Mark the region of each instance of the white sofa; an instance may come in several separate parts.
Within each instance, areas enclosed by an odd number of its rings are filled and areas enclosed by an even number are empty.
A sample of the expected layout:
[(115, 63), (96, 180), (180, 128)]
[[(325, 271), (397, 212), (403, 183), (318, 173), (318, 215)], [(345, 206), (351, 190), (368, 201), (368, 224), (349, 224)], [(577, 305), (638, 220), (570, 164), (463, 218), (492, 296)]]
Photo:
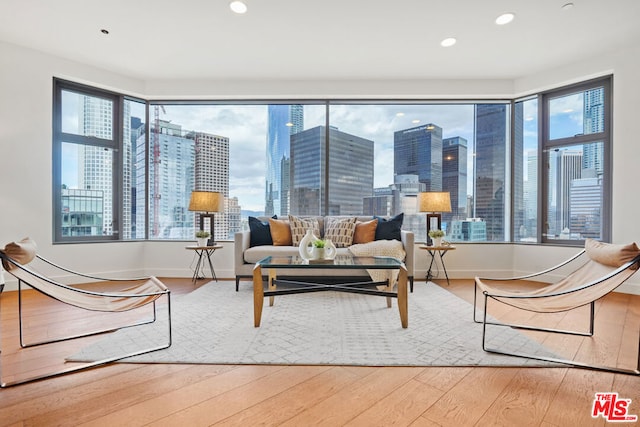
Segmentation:
[[(300, 254), (298, 246), (283, 246), (265, 245), (250, 247), (251, 235), (249, 230), (235, 233), (234, 240), (234, 258), (236, 282), (236, 292), (239, 288), (240, 279), (252, 280), (253, 271), (256, 262), (268, 256), (279, 255), (292, 256)], [(401, 239), (406, 255), (404, 262), (407, 269), (409, 282), (411, 291), (413, 289), (414, 271), (414, 233), (410, 231), (401, 230)], [(362, 277), (362, 271), (356, 270), (332, 270), (306, 269), (299, 274), (307, 276), (335, 276)], [(322, 238), (324, 235), (325, 216), (312, 217), (317, 219), (320, 227)], [(372, 216), (358, 216), (356, 220), (364, 222), (372, 220)], [(345, 254), (349, 253), (348, 248), (337, 248), (338, 254)], [(266, 217), (258, 218), (263, 221), (268, 221)]]

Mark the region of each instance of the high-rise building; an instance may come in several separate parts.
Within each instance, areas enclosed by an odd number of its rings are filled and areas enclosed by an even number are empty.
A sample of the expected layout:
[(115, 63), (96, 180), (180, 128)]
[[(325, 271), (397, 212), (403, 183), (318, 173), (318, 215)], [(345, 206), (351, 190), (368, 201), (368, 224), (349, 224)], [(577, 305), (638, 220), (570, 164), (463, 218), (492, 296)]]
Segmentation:
[(450, 192), (450, 196), (452, 213), (442, 213), (442, 218), (443, 222), (447, 223), (454, 219), (462, 219), (466, 218), (467, 188), (467, 139), (457, 136), (450, 138), (443, 139), (443, 151), (442, 155), (443, 161), (442, 186), (442, 190)]
[(571, 233), (579, 235), (581, 239), (587, 238), (600, 239), (602, 235), (601, 228), (602, 189), (601, 178), (584, 178), (572, 180), (571, 184), (570, 207), (570, 227)]
[[(330, 215), (360, 215), (363, 209), (363, 199), (373, 194), (374, 145), (373, 141), (343, 132), (333, 127), (329, 128), (329, 143), (327, 148), (326, 138), (327, 130), (323, 125), (291, 135), (291, 213), (298, 215), (318, 215), (326, 213)], [(325, 181), (327, 177), (331, 196), (329, 206), (325, 206)], [(328, 148), (330, 169), (326, 171), (325, 154)]]
[(268, 128), (266, 154), (267, 164), (265, 188), (265, 215), (285, 215), (289, 214), (290, 192), (290, 181), (288, 168), (290, 159), (290, 136), (303, 130), (304, 126), (304, 114), (302, 105), (282, 105), (276, 104), (268, 106)]
[[(584, 107), (583, 111), (584, 131), (585, 134), (599, 133), (604, 131), (604, 88), (599, 88), (590, 90), (584, 92)], [(597, 143), (583, 144), (583, 150), (582, 169), (594, 169), (598, 177), (603, 176), (603, 143)]]
[(480, 218), (486, 222), (487, 241), (504, 241), (508, 225), (505, 220), (505, 184), (507, 180), (506, 173), (507, 158), (508, 122), (507, 106), (503, 104), (475, 104), (475, 136), (476, 140), (475, 159), (475, 217)]
[[(220, 192), (225, 198), (225, 202), (229, 195), (229, 138), (202, 132), (189, 132), (186, 137), (195, 141), (194, 190)], [(226, 201), (224, 212), (216, 213), (214, 217), (215, 219), (215, 233), (214, 240), (229, 239), (231, 226), (230, 219), (229, 205)]]
[(526, 228), (520, 232), (516, 230), (520, 235), (520, 240), (524, 238), (523, 236), (528, 236), (527, 240), (531, 240), (536, 241), (537, 231), (538, 201), (538, 158), (537, 151), (531, 150), (526, 152), (527, 170), (527, 179), (524, 184), (524, 216), (525, 218), (522, 225)]
[[(165, 120), (157, 120), (152, 124), (149, 146), (150, 154), (149, 181), (149, 229), (150, 238), (170, 238), (193, 239), (193, 214), (187, 210), (191, 192), (195, 187), (195, 175), (194, 171), (195, 157), (195, 142), (193, 138), (186, 138), (181, 126)], [(137, 145), (139, 150), (144, 150), (144, 144), (140, 140)], [(144, 204), (144, 200), (139, 200), (137, 204)]]
[(418, 175), (420, 181), (426, 185), (426, 191), (442, 191), (442, 153), (443, 149), (442, 140), (442, 128), (433, 124), (429, 124), (394, 132), (394, 175)]
[(552, 236), (558, 236), (570, 229), (570, 221), (571, 189), (573, 180), (582, 178), (582, 151), (565, 149), (554, 152), (550, 155), (549, 170), (549, 186), (548, 217), (549, 221), (548, 226), (547, 233)]
[[(121, 227), (125, 233), (124, 238), (130, 238), (131, 220), (131, 192), (125, 191), (122, 195), (123, 206), (121, 220), (122, 224), (113, 224), (113, 212), (115, 208), (113, 200), (113, 187), (114, 183), (113, 170), (114, 157), (116, 153), (114, 150), (85, 145), (79, 149), (78, 158), (78, 189), (100, 191), (103, 196), (102, 235), (113, 235)], [(84, 96), (79, 106), (79, 134), (104, 139), (114, 139), (112, 118), (113, 114), (113, 102), (96, 97)], [(122, 167), (122, 184), (124, 189), (130, 189), (132, 172), (130, 164), (126, 162)], [(123, 106), (123, 129), (124, 135), (129, 135), (131, 125), (129, 103), (125, 102)], [(131, 152), (131, 138), (124, 138), (123, 145), (123, 152), (125, 156)]]

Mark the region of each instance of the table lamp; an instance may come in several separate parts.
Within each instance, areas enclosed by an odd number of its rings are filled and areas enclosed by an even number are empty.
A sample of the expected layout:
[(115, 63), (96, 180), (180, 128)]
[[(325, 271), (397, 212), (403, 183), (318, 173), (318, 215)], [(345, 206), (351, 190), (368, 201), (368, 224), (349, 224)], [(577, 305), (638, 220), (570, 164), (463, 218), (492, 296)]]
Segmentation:
[(192, 191), (188, 210), (191, 211), (200, 212), (200, 230), (204, 230), (204, 218), (207, 217), (210, 219), (210, 236), (207, 245), (212, 247), (215, 243), (214, 224), (214, 212), (222, 212), (222, 203), (224, 198), (222, 194), (217, 192), (203, 191)]
[(441, 212), (451, 212), (450, 192), (422, 192), (418, 194), (418, 212), (427, 212), (426, 219), (426, 241), (428, 245), (432, 245), (431, 239), (429, 235), (429, 230), (441, 229)]

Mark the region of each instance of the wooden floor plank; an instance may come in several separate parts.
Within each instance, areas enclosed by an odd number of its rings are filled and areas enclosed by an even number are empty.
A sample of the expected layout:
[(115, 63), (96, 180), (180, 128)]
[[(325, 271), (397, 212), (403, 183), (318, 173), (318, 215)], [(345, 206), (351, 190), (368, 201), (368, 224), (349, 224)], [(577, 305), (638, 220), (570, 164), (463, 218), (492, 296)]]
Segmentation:
[(282, 426), (320, 425), (329, 426), (344, 425), (377, 403), (383, 400), (395, 390), (420, 373), (422, 368), (406, 367), (395, 367), (381, 370), (377, 370), (370, 375), (360, 380), (347, 390), (341, 390), (303, 413), (289, 420)]
[(519, 368), (512, 379), (477, 423), (480, 426), (510, 426), (514, 425), (523, 426), (537, 426), (541, 424), (566, 373), (567, 368), (551, 368), (547, 369), (525, 368)]
[(408, 425), (414, 422), (424, 411), (435, 403), (442, 395), (442, 391), (414, 379), (411, 379), (360, 414), (345, 425), (353, 427), (385, 426), (394, 425)]
[(362, 372), (352, 369), (339, 366), (335, 366), (299, 384), (249, 407), (217, 423), (216, 426), (236, 426), (241, 425), (245, 426), (264, 425), (277, 426), (310, 408), (334, 394), (358, 381), (362, 376)]
[(517, 369), (509, 368), (498, 369), (492, 368), (474, 368), (460, 381), (448, 391), (432, 406), (422, 414), (423, 417), (444, 426), (451, 426), (474, 425), (485, 413), (494, 402), (505, 390), (517, 373)]

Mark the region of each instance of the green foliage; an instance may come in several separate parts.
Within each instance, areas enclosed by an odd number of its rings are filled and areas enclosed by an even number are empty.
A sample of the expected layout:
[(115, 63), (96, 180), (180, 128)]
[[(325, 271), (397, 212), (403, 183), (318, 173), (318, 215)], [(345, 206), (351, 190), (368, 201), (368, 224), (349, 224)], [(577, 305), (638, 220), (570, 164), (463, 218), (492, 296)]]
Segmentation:
[(313, 243), (314, 247), (319, 248), (325, 248), (325, 244), (326, 244), (325, 240), (319, 239), (320, 240), (315, 240)]
[(211, 234), (207, 231), (203, 230), (199, 230), (195, 232), (195, 237), (198, 238), (208, 238), (210, 235)]
[(435, 238), (444, 237), (445, 234), (444, 231), (437, 229), (435, 230), (431, 230), (429, 231), (429, 235), (431, 238)]

